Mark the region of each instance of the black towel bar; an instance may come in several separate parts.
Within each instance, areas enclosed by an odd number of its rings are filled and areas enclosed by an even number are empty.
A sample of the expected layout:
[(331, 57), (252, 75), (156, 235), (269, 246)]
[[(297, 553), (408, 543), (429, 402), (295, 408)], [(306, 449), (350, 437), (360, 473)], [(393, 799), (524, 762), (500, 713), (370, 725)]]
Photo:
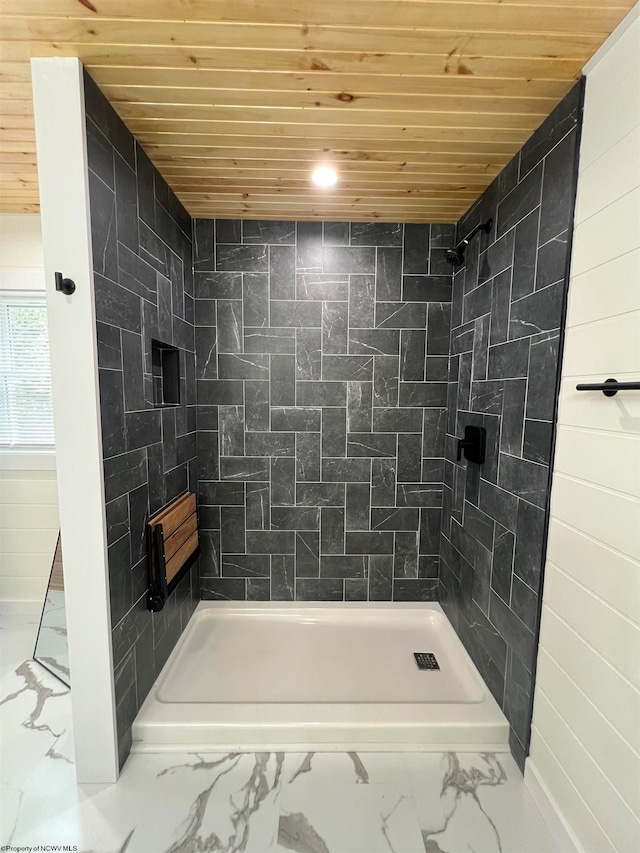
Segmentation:
[(640, 382), (618, 382), (616, 379), (610, 378), (603, 383), (597, 384), (580, 384), (576, 386), (576, 390), (581, 391), (602, 391), (605, 396), (610, 397), (615, 396), (618, 391), (627, 390), (640, 390)]

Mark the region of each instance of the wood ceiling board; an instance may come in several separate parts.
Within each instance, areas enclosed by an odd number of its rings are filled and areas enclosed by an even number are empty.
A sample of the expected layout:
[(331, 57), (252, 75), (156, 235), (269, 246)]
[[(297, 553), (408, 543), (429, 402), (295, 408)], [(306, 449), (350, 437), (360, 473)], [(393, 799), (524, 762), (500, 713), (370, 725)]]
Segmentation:
[(33, 116), (33, 103), (29, 100), (20, 100), (17, 98), (11, 98), (6, 90), (0, 92), (0, 118), (2, 121), (9, 116), (17, 116), (28, 119), (31, 127), (34, 127)]
[(150, 142), (145, 148), (153, 157), (155, 162), (166, 161), (191, 163), (195, 157), (204, 160), (228, 157), (239, 160), (260, 158), (269, 155), (269, 160), (286, 158), (291, 161), (308, 161), (311, 151), (317, 156), (329, 156), (337, 162), (357, 162), (378, 163), (397, 162), (400, 157), (402, 162), (421, 164), (433, 162), (456, 163), (489, 163), (499, 166), (504, 163), (504, 159), (518, 150), (515, 143), (483, 143), (482, 147), (489, 149), (478, 152), (478, 144), (457, 140), (455, 147), (442, 143), (424, 143), (409, 141), (393, 144), (384, 140), (333, 140), (330, 147), (325, 146), (323, 141), (303, 139), (274, 139), (267, 137), (215, 136), (208, 146), (164, 144), (160, 147)]
[(461, 95), (452, 91), (449, 95), (418, 95), (327, 93), (288, 91), (210, 89), (202, 87), (195, 88), (128, 86), (103, 86), (103, 91), (116, 108), (125, 103), (150, 105), (195, 106), (205, 108), (231, 108), (238, 110), (264, 109), (267, 102), (270, 109), (303, 110), (313, 114), (327, 111), (345, 121), (352, 121), (355, 113), (364, 113), (363, 120), (387, 116), (400, 118), (396, 123), (405, 123), (411, 115), (416, 120), (425, 113), (479, 114), (484, 117), (499, 114), (519, 114), (545, 118), (558, 102), (558, 98), (520, 98), (491, 95)]
[(25, 167), (30, 167), (31, 174), (33, 174), (33, 169), (37, 164), (35, 153), (27, 152), (14, 152), (0, 151), (0, 164), (12, 164)]
[(181, 197), (196, 199), (201, 196), (210, 201), (249, 201), (263, 205), (268, 205), (274, 202), (284, 205), (288, 203), (302, 205), (308, 202), (320, 207), (330, 207), (337, 204), (344, 206), (361, 207), (369, 207), (373, 204), (410, 210), (427, 206), (442, 205), (443, 209), (470, 205), (478, 196), (471, 193), (460, 193), (448, 197), (447, 202), (443, 202), (437, 192), (403, 191), (390, 192), (377, 189), (349, 189), (343, 193), (330, 196), (325, 199), (311, 198), (308, 188), (282, 187), (257, 187), (253, 186), (239, 187), (183, 186), (175, 188)]
[(30, 171), (13, 171), (10, 176), (0, 175), (0, 187), (6, 188), (13, 185), (19, 187), (23, 187), (26, 185), (31, 185), (37, 193), (38, 187), (37, 180)]
[[(371, 27), (241, 24), (228, 24), (217, 22), (179, 22), (123, 20), (99, 18), (89, 21), (78, 19), (42, 17), (4, 16), (0, 18), (1, 39), (8, 41), (98, 43), (102, 45), (134, 45), (163, 46), (167, 44), (191, 48), (199, 47), (216, 48), (221, 47), (263, 50), (282, 49), (332, 51), (359, 53), (434, 54), (441, 57), (443, 70), (447, 57), (454, 57), (458, 51), (483, 56), (575, 59), (580, 62), (595, 52), (609, 32), (604, 31), (592, 34), (574, 31), (572, 14), (566, 17), (564, 32), (519, 31), (474, 31), (459, 27), (452, 29), (398, 29)], [(546, 10), (541, 10), (540, 21), (545, 18)]]
[(284, 205), (289, 202), (303, 204), (308, 200), (316, 206), (329, 207), (337, 202), (344, 206), (371, 205), (372, 201), (376, 200), (388, 207), (399, 207), (409, 209), (422, 206), (458, 207), (460, 202), (468, 204), (478, 197), (470, 193), (459, 192), (443, 198), (441, 193), (426, 191), (419, 193), (392, 193), (387, 195), (382, 191), (372, 193), (350, 190), (343, 193), (320, 196), (321, 191), (303, 189), (271, 187), (267, 188), (249, 187), (245, 189), (220, 187), (215, 189), (186, 189), (179, 190), (181, 197), (200, 197), (207, 201), (218, 201), (231, 200), (252, 201), (257, 204), (268, 204), (272, 202)]
[(31, 79), (30, 66), (26, 61), (19, 62), (9, 61), (6, 62), (0, 61), (0, 83), (30, 83)]
[[(349, 97), (365, 99), (365, 104), (369, 103), (368, 97), (386, 95), (401, 99), (402, 104), (407, 104), (409, 98), (443, 96), (449, 97), (480, 96), (508, 98), (536, 98), (557, 100), (565, 95), (570, 84), (565, 80), (518, 78), (510, 79), (441, 73), (429, 75), (406, 74), (336, 73), (320, 71), (313, 72), (216, 70), (174, 67), (165, 68), (137, 67), (133, 82), (131, 67), (89, 66), (92, 76), (104, 91), (107, 87), (163, 87), (167, 89), (193, 88), (221, 92), (236, 92), (303, 93), (310, 98), (313, 94), (332, 96), (336, 100), (347, 102)], [(0, 80), (4, 79), (3, 68), (20, 79), (18, 69), (29, 68), (21, 62), (0, 63)]]
[(418, 208), (388, 207), (373, 200), (368, 205), (364, 204), (355, 207), (347, 204), (317, 205), (308, 199), (302, 204), (287, 203), (257, 204), (249, 200), (224, 201), (214, 200), (196, 203), (194, 199), (181, 194), (177, 197), (186, 205), (192, 205), (195, 215), (207, 218), (247, 218), (288, 220), (289, 215), (293, 221), (307, 216), (326, 219), (329, 212), (339, 221), (360, 221), (375, 220), (391, 222), (455, 222), (468, 210), (464, 204), (454, 207), (432, 207), (426, 206)]
[[(27, 151), (35, 153), (36, 144), (35, 143), (35, 132), (28, 129), (18, 128), (19, 129), (8, 127), (5, 129), (0, 121), (0, 135), (3, 139), (0, 143), (0, 152), (5, 150), (25, 152)], [(37, 169), (34, 173), (34, 180), (37, 180)]]
[[(315, 217), (319, 216), (326, 219), (328, 206), (318, 205), (310, 200), (297, 205), (291, 203), (283, 204), (275, 203), (270, 206), (257, 204), (246, 200), (226, 201), (222, 200), (195, 201), (181, 194), (177, 196), (185, 203), (193, 204), (194, 212), (200, 214), (206, 210), (209, 217), (233, 218), (229, 214), (243, 218), (245, 214), (252, 214), (253, 218), (262, 219), (266, 218), (286, 220), (290, 210), (293, 214), (292, 219), (304, 218), (306, 214)], [(452, 217), (459, 217), (467, 209), (464, 205), (443, 207), (425, 207), (409, 210), (402, 207), (388, 207), (376, 204), (374, 200), (368, 205), (363, 205), (358, 208), (348, 205), (333, 204), (329, 209), (341, 215), (340, 220), (365, 221), (369, 218), (380, 219), (384, 217), (386, 221), (429, 222), (435, 221), (450, 222)]]
[(13, 214), (18, 213), (39, 213), (39, 202), (30, 203), (20, 199), (9, 199), (6, 202), (0, 199), (0, 213), (9, 213)]
[(252, 71), (299, 72), (349, 74), (353, 73), (392, 76), (431, 76), (491, 78), (504, 79), (568, 81), (578, 79), (583, 63), (575, 59), (565, 59), (548, 55), (535, 57), (483, 56), (459, 49), (450, 55), (417, 53), (407, 54), (301, 50), (269, 50), (198, 46), (187, 48), (170, 45), (139, 45), (133, 48), (129, 45), (110, 45), (106, 47), (99, 44), (69, 41), (52, 43), (42, 42), (0, 41), (0, 60), (29, 62), (32, 56), (78, 56), (89, 70), (114, 67), (169, 69), (174, 68)]
[[(495, 115), (489, 119), (481, 113), (385, 113), (381, 114), (353, 113), (349, 116), (337, 116), (334, 110), (281, 110), (268, 107), (237, 110), (227, 107), (188, 107), (165, 104), (126, 104), (118, 104), (118, 110), (127, 124), (143, 121), (152, 122), (155, 131), (178, 130), (189, 133), (214, 133), (218, 137), (228, 127), (235, 133), (252, 133), (258, 126), (270, 135), (281, 136), (296, 134), (324, 138), (330, 133), (345, 136), (358, 133), (362, 138), (377, 139), (433, 139), (432, 134), (449, 132), (449, 139), (455, 138), (456, 132), (467, 137), (467, 131), (474, 131), (477, 140), (517, 141), (524, 131), (525, 139), (541, 124), (540, 119), (529, 115)], [(199, 115), (192, 119), (194, 109), (199, 109)], [(387, 118), (387, 122), (379, 124), (372, 123)]]
[(180, 24), (188, 17), (192, 22), (228, 25), (236, 23), (255, 26), (283, 24), (309, 31), (312, 26), (361, 27), (363, 22), (384, 29), (424, 29), (427, 23), (430, 29), (449, 29), (453, 20), (464, 22), (465, 29), (516, 32), (556, 32), (566, 30), (569, 6), (575, 31), (583, 33), (609, 33), (629, 8), (623, 3), (602, 4), (596, 1), (559, 4), (552, 1), (523, 0), (504, 3), (499, 0), (474, 0), (463, 2), (428, 0), (350, 0), (348, 4), (341, 0), (300, 0), (274, 3), (270, 0), (195, 0), (135, 0), (99, 0), (95, 3), (71, 0), (30, 0), (27, 6), (20, 0), (1, 0), (0, 14), (40, 19), (55, 18), (95, 21), (109, 19), (124, 19), (133, 22), (156, 22)]
[(227, 135), (244, 136), (259, 139), (296, 139), (301, 137), (329, 143), (336, 137), (343, 142), (364, 139), (391, 147), (411, 142), (426, 144), (435, 143), (447, 143), (451, 146), (463, 141), (477, 144), (474, 150), (492, 150), (487, 145), (504, 143), (504, 148), (515, 153), (532, 132), (535, 123), (524, 122), (525, 127), (486, 128), (466, 127), (463, 123), (460, 127), (384, 125), (378, 126), (295, 122), (255, 121), (229, 120), (210, 118), (203, 120), (148, 115), (138, 116), (139, 109), (130, 109), (125, 104), (121, 113), (133, 112), (125, 120), (134, 134), (143, 142), (151, 136), (162, 136), (165, 144), (172, 143), (206, 145), (212, 139)]
[(13, 140), (5, 138), (5, 134), (0, 132), (0, 162), (2, 162), (5, 153), (15, 154), (16, 153), (31, 156), (35, 159), (36, 153), (35, 138), (35, 134), (30, 137), (26, 137), (22, 140)]
[[(31, 56), (79, 56), (192, 213), (286, 218), (373, 219), (455, 221), (522, 145), (579, 77), (580, 69), (634, 4), (629, 0), (603, 4), (600, 0), (401, 0), (280, 0), (136, 0), (0, 0), (0, 203), (21, 209), (34, 203), (36, 177), (29, 62)], [(332, 161), (342, 174), (338, 190), (319, 198), (306, 181), (315, 164)]]
[[(234, 164), (227, 160), (227, 165), (205, 166), (177, 166), (161, 162), (156, 163), (165, 178), (169, 177), (176, 180), (187, 178), (206, 180), (232, 178), (245, 180), (258, 179), (262, 181), (285, 180), (303, 180), (308, 187), (309, 174), (307, 167), (293, 168), (288, 161), (278, 162), (252, 167), (250, 163), (257, 163), (261, 161), (246, 161), (247, 167), (240, 160)], [(385, 170), (362, 169), (358, 166), (379, 166), (379, 164), (344, 164), (341, 168), (341, 174), (345, 180), (357, 180), (363, 183), (389, 183), (394, 184), (398, 181), (424, 183), (445, 184), (462, 179), (473, 182), (473, 178), (485, 179), (489, 175), (497, 173), (497, 169), (460, 167), (457, 172), (453, 166), (432, 166), (427, 170), (418, 171), (398, 166)]]

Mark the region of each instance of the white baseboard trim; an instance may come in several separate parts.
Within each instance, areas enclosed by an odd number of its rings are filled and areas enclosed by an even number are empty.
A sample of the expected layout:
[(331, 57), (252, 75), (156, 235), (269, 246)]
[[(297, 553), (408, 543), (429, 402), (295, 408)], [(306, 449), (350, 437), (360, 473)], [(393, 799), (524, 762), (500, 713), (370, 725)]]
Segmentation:
[(528, 758), (525, 767), (524, 781), (527, 788), (548, 826), (552, 836), (562, 853), (586, 853), (561, 811), (555, 799), (550, 792), (530, 758)]

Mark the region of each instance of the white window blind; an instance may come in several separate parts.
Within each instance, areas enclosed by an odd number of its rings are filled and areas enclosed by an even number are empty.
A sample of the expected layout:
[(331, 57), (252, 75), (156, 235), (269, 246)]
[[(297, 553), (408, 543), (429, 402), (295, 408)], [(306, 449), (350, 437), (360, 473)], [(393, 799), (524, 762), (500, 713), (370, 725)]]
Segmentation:
[(45, 297), (36, 296), (0, 294), (0, 449), (52, 449), (54, 444), (49, 348)]

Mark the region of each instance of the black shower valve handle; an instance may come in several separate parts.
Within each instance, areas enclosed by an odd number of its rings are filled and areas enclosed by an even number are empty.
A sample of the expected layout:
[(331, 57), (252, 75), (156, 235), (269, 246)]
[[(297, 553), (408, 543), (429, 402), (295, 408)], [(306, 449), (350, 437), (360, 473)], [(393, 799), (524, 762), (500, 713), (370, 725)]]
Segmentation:
[(467, 461), (479, 464), (483, 464), (485, 460), (486, 428), (472, 425), (466, 425), (464, 431), (464, 437), (458, 439), (457, 450), (457, 461), (461, 461), (464, 451), (464, 456)]
[(457, 445), (457, 461), (461, 461), (462, 459), (463, 450), (468, 447), (472, 447), (477, 443), (473, 440), (459, 438)]

